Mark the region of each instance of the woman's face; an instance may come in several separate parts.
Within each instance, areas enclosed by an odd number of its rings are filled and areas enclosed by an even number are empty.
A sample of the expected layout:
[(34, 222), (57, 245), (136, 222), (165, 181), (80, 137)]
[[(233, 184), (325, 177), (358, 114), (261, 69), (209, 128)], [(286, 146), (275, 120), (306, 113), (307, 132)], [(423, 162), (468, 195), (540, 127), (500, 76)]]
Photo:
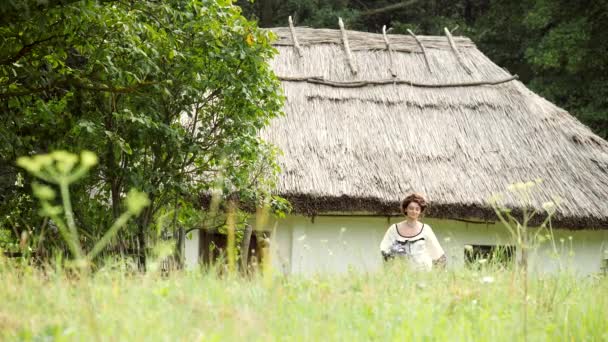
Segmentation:
[(415, 202), (410, 202), (406, 208), (406, 216), (409, 218), (413, 220), (417, 220), (419, 217), (421, 212), (421, 208), (419, 204)]

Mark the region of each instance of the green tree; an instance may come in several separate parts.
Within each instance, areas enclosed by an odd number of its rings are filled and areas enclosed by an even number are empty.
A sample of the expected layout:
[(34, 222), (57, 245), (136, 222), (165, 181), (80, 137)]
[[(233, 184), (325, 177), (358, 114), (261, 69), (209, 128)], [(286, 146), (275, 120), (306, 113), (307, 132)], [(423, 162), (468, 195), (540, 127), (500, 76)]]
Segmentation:
[[(56, 149), (91, 150), (100, 157), (100, 164), (87, 179), (71, 189), (74, 200), (74, 214), (80, 226), (83, 245), (91, 245), (122, 212), (127, 189), (136, 188), (146, 193), (152, 202), (119, 240), (125, 249), (137, 246), (140, 264), (145, 266), (145, 253), (153, 217), (169, 207), (200, 208), (201, 194), (209, 194), (217, 185), (226, 196), (238, 197), (243, 202), (254, 203), (270, 193), (272, 175), (278, 170), (272, 159), (276, 151), (259, 139), (257, 132), (281, 111), (282, 103), (278, 81), (266, 63), (275, 53), (270, 44), (271, 35), (240, 15), (240, 10), (228, 1), (185, 0), (157, 1), (101, 1), (59, 1), (44, 7), (30, 6), (15, 19), (0, 26), (0, 93), (2, 117), (0, 135), (4, 141), (0, 148), (1, 163), (7, 174), (16, 175), (15, 161), (17, 157)], [(22, 222), (19, 228), (35, 231), (44, 224), (42, 219), (32, 219), (31, 212), (36, 206), (28, 195), (29, 187), (15, 185), (8, 177), (1, 210), (10, 216), (12, 224)]]

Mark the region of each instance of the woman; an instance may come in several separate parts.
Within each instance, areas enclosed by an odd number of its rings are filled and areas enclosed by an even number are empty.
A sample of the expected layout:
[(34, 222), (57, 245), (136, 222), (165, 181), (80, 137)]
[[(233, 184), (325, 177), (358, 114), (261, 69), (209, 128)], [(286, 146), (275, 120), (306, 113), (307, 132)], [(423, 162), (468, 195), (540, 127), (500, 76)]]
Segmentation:
[(380, 246), (381, 251), (384, 258), (386, 260), (398, 257), (404, 258), (412, 262), (416, 267), (429, 270), (435, 265), (444, 267), (446, 263), (446, 257), (444, 252), (430, 226), (419, 221), (420, 217), (424, 212), (428, 204), (421, 195), (415, 193), (406, 197), (401, 204), (401, 210), (406, 219), (403, 221), (390, 226), (386, 232)]

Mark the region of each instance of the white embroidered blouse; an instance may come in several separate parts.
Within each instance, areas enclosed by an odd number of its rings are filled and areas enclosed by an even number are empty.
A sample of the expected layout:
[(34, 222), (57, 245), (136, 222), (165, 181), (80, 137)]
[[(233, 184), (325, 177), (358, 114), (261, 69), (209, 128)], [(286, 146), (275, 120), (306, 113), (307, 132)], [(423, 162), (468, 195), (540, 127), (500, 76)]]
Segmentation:
[(415, 264), (426, 269), (431, 269), (433, 261), (438, 259), (444, 255), (444, 251), (440, 245), (431, 227), (427, 224), (423, 224), (422, 228), (418, 234), (411, 236), (405, 236), (400, 234), (395, 223), (388, 228), (380, 245), (380, 249), (383, 255), (391, 257), (396, 256), (404, 256)]

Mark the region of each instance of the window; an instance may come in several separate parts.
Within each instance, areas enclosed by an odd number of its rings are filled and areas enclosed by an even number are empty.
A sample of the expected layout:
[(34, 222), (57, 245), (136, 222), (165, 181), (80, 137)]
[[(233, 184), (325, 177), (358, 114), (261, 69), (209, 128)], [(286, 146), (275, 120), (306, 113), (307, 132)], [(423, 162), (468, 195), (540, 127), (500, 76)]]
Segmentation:
[(606, 258), (602, 260), (601, 267), (601, 271), (603, 274), (608, 276), (608, 258)]
[(464, 250), (465, 256), (465, 263), (470, 266), (477, 266), (483, 263), (490, 263), (505, 266), (509, 266), (513, 264), (515, 253), (515, 246), (503, 245), (467, 245)]

